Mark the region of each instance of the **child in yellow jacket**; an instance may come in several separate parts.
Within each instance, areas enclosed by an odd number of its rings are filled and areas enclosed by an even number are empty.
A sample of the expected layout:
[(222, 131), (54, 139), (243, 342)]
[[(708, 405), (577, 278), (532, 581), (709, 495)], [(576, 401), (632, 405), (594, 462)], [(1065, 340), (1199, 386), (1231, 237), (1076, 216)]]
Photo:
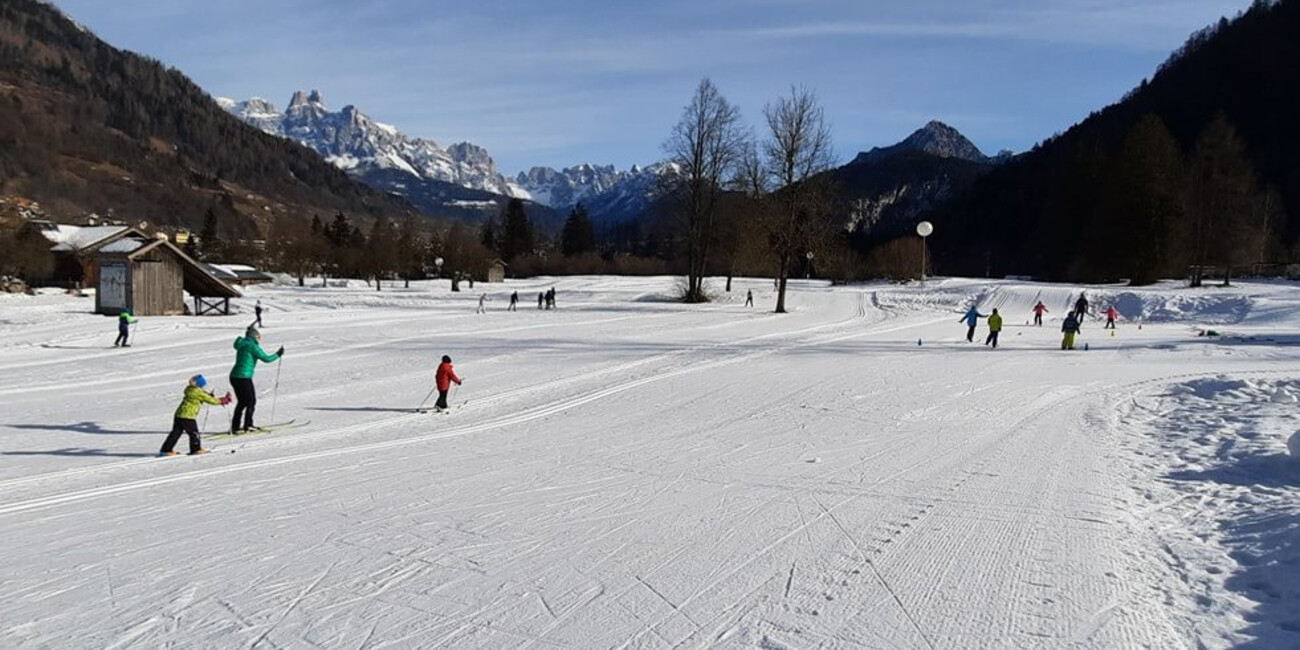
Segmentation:
[(188, 435), (190, 456), (208, 452), (201, 445), (196, 418), (203, 404), (226, 406), (232, 399), (229, 393), (219, 399), (203, 389), (208, 383), (202, 375), (196, 375), (190, 379), (184, 391), (183, 398), (175, 413), (172, 429), (161, 448), (159, 456), (173, 456), (179, 454), (173, 450), (182, 432)]

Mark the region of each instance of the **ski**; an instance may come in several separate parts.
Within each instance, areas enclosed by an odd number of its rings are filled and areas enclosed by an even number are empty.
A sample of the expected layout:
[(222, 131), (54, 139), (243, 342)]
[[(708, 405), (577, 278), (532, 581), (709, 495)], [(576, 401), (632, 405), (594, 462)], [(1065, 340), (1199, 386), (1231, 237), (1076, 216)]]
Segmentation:
[(299, 422), (295, 419), (261, 427), (257, 427), (253, 430), (238, 434), (227, 432), (204, 436), (205, 439), (218, 439), (239, 438), (270, 433), (283, 430), (300, 428), (310, 424), (311, 420)]

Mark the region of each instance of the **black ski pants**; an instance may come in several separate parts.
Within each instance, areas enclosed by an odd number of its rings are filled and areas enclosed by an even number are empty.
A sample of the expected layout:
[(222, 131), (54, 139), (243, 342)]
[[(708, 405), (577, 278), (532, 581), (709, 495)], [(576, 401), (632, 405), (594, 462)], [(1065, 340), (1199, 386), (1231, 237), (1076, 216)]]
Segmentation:
[(1034, 322), (1035, 326), (1042, 326), (1042, 314), (1036, 313), (1034, 317)]
[(1104, 328), (1115, 329), (1116, 327), (1116, 320), (1108, 318), (1107, 322)]
[(439, 396), (436, 402), (435, 406), (440, 409), (444, 409), (444, 410), (449, 408), (447, 400), (449, 390), (439, 390), (438, 392)]
[(973, 339), (975, 335), (976, 329), (976, 325), (971, 324), (969, 327), (968, 332), (965, 339), (969, 342), (973, 342)]
[(996, 348), (998, 344), (998, 338), (1001, 331), (990, 331), (985, 341), (985, 345), (992, 345), (992, 347)]
[(230, 377), (230, 382), (237, 401), (232, 418), (231, 431), (246, 430), (253, 427), (254, 413), (257, 400), (254, 384), (252, 378), (242, 378)]
[(173, 451), (182, 433), (187, 434), (189, 441), (189, 449), (190, 453), (196, 453), (201, 447), (198, 426), (196, 420), (176, 417), (173, 422), (173, 426), (164, 443), (161, 449), (161, 453), (169, 453)]
[(119, 325), (119, 334), (115, 341), (114, 347), (128, 345), (130, 329), (127, 325)]

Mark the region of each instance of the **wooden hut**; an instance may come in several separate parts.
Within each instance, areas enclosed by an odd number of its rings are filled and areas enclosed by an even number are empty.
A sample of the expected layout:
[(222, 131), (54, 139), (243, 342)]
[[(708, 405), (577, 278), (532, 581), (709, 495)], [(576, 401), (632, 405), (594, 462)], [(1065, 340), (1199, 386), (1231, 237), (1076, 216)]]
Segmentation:
[(218, 313), (229, 314), (229, 298), (241, 296), (238, 291), (221, 281), (180, 249), (163, 239), (144, 241), (121, 239), (101, 248), (98, 261), (99, 272), (96, 306), (96, 313), (115, 315), (128, 308), (136, 316), (177, 315), (186, 313), (185, 294), (189, 293), (195, 299), (193, 314)]
[(488, 265), (487, 274), (487, 282), (492, 283), (497, 283), (504, 282), (506, 275), (507, 264), (500, 259), (495, 259)]

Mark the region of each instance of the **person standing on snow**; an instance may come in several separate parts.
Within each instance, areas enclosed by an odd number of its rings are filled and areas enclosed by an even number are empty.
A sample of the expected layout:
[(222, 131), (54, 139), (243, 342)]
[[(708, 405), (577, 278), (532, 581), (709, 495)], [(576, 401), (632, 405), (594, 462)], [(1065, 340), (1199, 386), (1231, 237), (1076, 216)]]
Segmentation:
[(753, 307), (753, 297), (752, 290), (748, 290), (745, 305), (747, 307)]
[(538, 300), (538, 309), (542, 311), (545, 299), (545, 294), (539, 291)]
[(1104, 312), (1107, 318), (1107, 321), (1103, 329), (1116, 329), (1116, 321), (1119, 316), (1118, 310), (1112, 305)]
[(979, 313), (973, 305), (959, 321), (966, 324), (969, 328), (965, 339), (969, 342), (973, 342), (973, 339), (979, 318), (985, 318), (985, 315)]
[(114, 347), (129, 347), (130, 329), (131, 324), (138, 322), (137, 320), (128, 309), (124, 309), (119, 313), (118, 320), (118, 328), (119, 334), (114, 343)]
[(1082, 291), (1080, 296), (1075, 303), (1074, 309), (1076, 316), (1076, 323), (1081, 324), (1087, 315), (1088, 301)]
[(1081, 330), (1080, 323), (1076, 316), (1075, 312), (1069, 312), (1064, 320), (1062, 331), (1064, 333), (1061, 350), (1073, 350), (1076, 336)]
[(208, 383), (202, 375), (197, 375), (191, 378), (183, 394), (183, 398), (174, 415), (173, 426), (161, 448), (159, 456), (174, 456), (179, 454), (174, 449), (182, 432), (188, 435), (189, 443), (189, 455), (207, 454), (207, 449), (202, 447), (197, 422), (197, 416), (203, 404), (226, 406), (232, 400), (229, 392), (219, 399), (210, 393), (203, 390)]
[(516, 291), (511, 293), (508, 311), (517, 311), (518, 296), (518, 292)]
[(1034, 314), (1034, 325), (1041, 327), (1043, 314), (1049, 311), (1040, 299), (1032, 310)]
[(263, 309), (259, 298), (255, 305), (255, 326), (259, 328), (263, 327), (262, 316)]
[(435, 378), (436, 385), (439, 395), (438, 399), (435, 405), (436, 410), (441, 411), (445, 411), (449, 409), (447, 398), (451, 383), (453, 382), (458, 386), (462, 385), (462, 380), (456, 374), (450, 356), (444, 355), (436, 371)]
[(476, 313), (480, 314), (485, 313), (485, 306), (486, 294), (481, 294), (476, 311)]
[(272, 363), (278, 361), (285, 352), (283, 345), (273, 354), (267, 354), (260, 346), (261, 335), (254, 327), (249, 327), (244, 336), (236, 339), (233, 346), (236, 351), (236, 361), (229, 378), (237, 400), (231, 423), (231, 434), (238, 434), (257, 429), (254, 425), (254, 414), (257, 400), (253, 377), (257, 362)]
[(993, 348), (997, 349), (999, 335), (1003, 325), (1003, 319), (996, 308), (994, 308), (988, 318), (989, 333), (985, 343), (986, 346), (991, 344)]

